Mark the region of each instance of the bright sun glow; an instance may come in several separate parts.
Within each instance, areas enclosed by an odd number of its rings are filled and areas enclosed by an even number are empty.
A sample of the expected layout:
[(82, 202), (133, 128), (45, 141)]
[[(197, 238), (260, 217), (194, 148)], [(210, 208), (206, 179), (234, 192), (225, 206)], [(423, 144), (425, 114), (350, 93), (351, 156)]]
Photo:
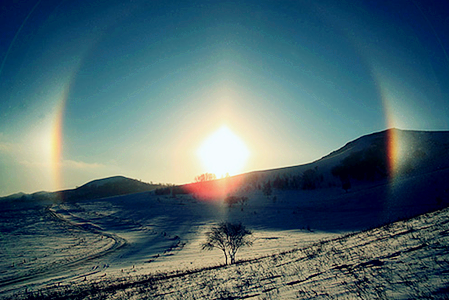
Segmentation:
[(213, 173), (218, 177), (224, 176), (227, 172), (230, 175), (234, 175), (241, 171), (245, 164), (249, 156), (249, 151), (244, 142), (229, 129), (225, 126), (223, 126), (205, 140), (198, 150), (197, 153), (207, 172)]

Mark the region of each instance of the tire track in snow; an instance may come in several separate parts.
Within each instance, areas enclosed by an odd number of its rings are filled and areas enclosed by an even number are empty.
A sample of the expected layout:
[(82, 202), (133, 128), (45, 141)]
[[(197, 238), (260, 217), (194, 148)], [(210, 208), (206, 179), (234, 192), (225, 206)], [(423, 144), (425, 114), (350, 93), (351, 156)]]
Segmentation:
[(113, 252), (126, 245), (126, 240), (113, 234), (99, 231), (90, 226), (88, 227), (84, 227), (73, 223), (61, 217), (50, 209), (49, 205), (43, 210), (50, 218), (56, 221), (81, 230), (102, 236), (109, 239), (113, 240), (113, 245), (97, 253), (85, 256), (82, 256), (74, 260), (66, 262), (60, 262), (57, 266), (53, 266), (52, 264), (45, 266), (43, 270), (36, 270), (32, 274), (16, 276), (17, 277), (3, 280), (0, 280), (0, 288), (8, 286), (12, 284), (22, 283), (42, 276), (55, 275), (63, 271), (68, 269), (68, 267), (72, 267), (84, 262), (101, 257)]

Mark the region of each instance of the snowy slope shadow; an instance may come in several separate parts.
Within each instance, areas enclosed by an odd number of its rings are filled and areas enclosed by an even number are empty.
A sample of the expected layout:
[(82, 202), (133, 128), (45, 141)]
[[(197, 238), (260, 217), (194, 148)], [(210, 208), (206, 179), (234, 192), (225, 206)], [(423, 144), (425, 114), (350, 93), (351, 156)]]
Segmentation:
[(27, 295), (15, 295), (19, 299), (36, 296), (50, 299), (82, 299), (86, 296), (105, 299), (140, 299), (144, 298), (159, 299), (196, 299), (200, 298), (217, 299), (278, 299), (301, 298), (327, 299), (342, 298), (386, 299), (411, 298), (449, 298), (448, 284), (449, 280), (449, 208), (404, 221), (400, 221), (378, 228), (329, 240), (324, 240), (307, 247), (255, 259), (244, 261), (232, 266), (221, 266), (194, 270), (117, 278), (108, 278), (98, 281), (49, 288)]

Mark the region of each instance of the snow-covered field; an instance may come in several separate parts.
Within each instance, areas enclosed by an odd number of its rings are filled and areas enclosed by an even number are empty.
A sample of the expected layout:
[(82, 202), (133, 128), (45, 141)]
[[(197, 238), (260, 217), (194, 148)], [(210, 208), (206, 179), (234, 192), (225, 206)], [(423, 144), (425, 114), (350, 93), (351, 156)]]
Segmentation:
[[(0, 199), (0, 299), (214, 299), (363, 298), (400, 299), (423, 298), (449, 299), (449, 209), (449, 160), (446, 140), (427, 144), (440, 146), (427, 147), (427, 157), (410, 173), (372, 181), (354, 181), (348, 193), (342, 189), (339, 180), (331, 176), (331, 166), (357, 147), (377, 137), (372, 135), (361, 139), (310, 165), (260, 172), (240, 177), (241, 189), (233, 190), (234, 196), (245, 196), (249, 200), (229, 207), (221, 196), (208, 201), (195, 194), (159, 195), (153, 191), (93, 200), (76, 200), (56, 201), (57, 197), (35, 200), (27, 197)], [(236, 265), (225, 266), (221, 250), (202, 251), (201, 246), (210, 227), (222, 221), (240, 222), (253, 231), (253, 247), (239, 249)], [(311, 168), (322, 175), (317, 189), (274, 189), (269, 196), (259, 187), (275, 176), (294, 176)], [(256, 177), (263, 182), (253, 182)]]
[[(200, 263), (196, 262), (194, 266), (186, 269), (181, 266), (172, 265), (171, 271), (161, 271), (157, 268), (146, 267), (144, 262), (127, 269), (125, 274), (103, 270), (104, 277), (93, 276), (86, 279), (69, 278), (60, 283), (53, 282), (37, 292), (31, 293), (22, 292), (14, 297), (31, 299), (46, 297), (50, 298), (79, 299), (240, 299), (248, 298), (265, 299), (315, 298), (320, 299), (346, 298), (381, 299), (444, 299), (449, 297), (449, 208), (404, 221), (400, 221), (382, 227), (329, 239), (317, 236), (315, 241), (306, 245), (291, 246), (301, 237), (299, 232), (278, 232), (258, 232), (261, 243), (254, 248), (264, 248), (264, 244), (270, 245), (270, 241), (281, 239), (288, 240), (291, 250), (282, 249), (250, 258), (251, 255), (236, 265), (218, 266), (218, 257), (200, 255), (199, 259), (210, 266), (203, 268), (199, 267)], [(182, 249), (172, 261), (190, 260), (181, 254)], [(194, 249), (186, 252), (193, 255)], [(171, 260), (165, 258), (156, 260)]]
[[(93, 298), (106, 294), (111, 298), (142, 298), (142, 293), (150, 298), (224, 298), (228, 297), (244, 298), (252, 295), (261, 298), (317, 297), (360, 297), (411, 298), (429, 294), (435, 297), (439, 288), (447, 296), (448, 253), (448, 210), (345, 237), (341, 236), (392, 221), (393, 216), (399, 218), (439, 208), (432, 192), (422, 192), (430, 190), (441, 193), (448, 170), (426, 174), (426, 181), (419, 177), (408, 177), (391, 184), (383, 184), (355, 187), (349, 194), (337, 187), (310, 191), (276, 191), (269, 197), (257, 189), (246, 193), (249, 199), (244, 205), (234, 205), (231, 209), (222, 201), (207, 201), (196, 199), (193, 195), (159, 196), (152, 192), (94, 200), (36, 205), (28, 203), (12, 202), (2, 208), (2, 224), (0, 284), (0, 297), (27, 298), (37, 291), (53, 298), (57, 295), (94, 293)], [(223, 220), (240, 221), (253, 231), (254, 246), (250, 248), (243, 248), (237, 255), (237, 260), (245, 261), (235, 266), (220, 266), (224, 261), (220, 251), (202, 251), (200, 246), (209, 227)], [(395, 189), (401, 195), (413, 194), (428, 200), (406, 202), (395, 194)]]
[[(264, 197), (258, 205), (246, 205), (243, 209), (235, 207), (230, 209), (221, 203), (210, 203), (194, 199), (187, 195), (174, 198), (167, 196), (156, 196), (150, 192), (133, 195), (89, 201), (53, 204), (47, 207), (28, 203), (11, 203), (9, 207), (4, 206), (1, 214), (2, 222), (0, 285), (0, 296), (50, 285), (64, 283), (73, 280), (89, 280), (110, 275), (146, 274), (151, 272), (204, 267), (221, 263), (222, 259), (220, 252), (202, 252), (200, 245), (203, 240), (203, 233), (213, 224), (220, 220), (238, 218), (247, 214), (254, 220), (258, 218), (257, 211), (261, 213), (260, 217), (269, 219), (268, 212), (264, 207), (273, 200)], [(335, 236), (339, 233), (313, 232), (306, 230), (280, 230), (281, 228), (254, 228), (254, 248), (242, 250), (238, 258), (246, 258), (259, 256), (312, 242), (320, 238)]]

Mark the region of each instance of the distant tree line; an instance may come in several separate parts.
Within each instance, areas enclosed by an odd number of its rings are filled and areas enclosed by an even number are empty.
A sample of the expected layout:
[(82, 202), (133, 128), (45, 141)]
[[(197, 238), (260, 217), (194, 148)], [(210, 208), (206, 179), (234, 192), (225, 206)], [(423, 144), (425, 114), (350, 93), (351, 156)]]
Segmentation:
[(266, 196), (270, 196), (274, 189), (279, 190), (311, 190), (316, 189), (322, 187), (322, 183), (324, 182), (324, 176), (318, 172), (318, 168), (316, 167), (305, 170), (301, 175), (286, 174), (282, 175), (277, 175), (272, 179), (262, 182), (262, 184), (256, 185), (258, 189), (262, 191)]
[(216, 179), (216, 175), (212, 173), (204, 173), (195, 177), (194, 181), (198, 183), (199, 182), (204, 182), (214, 180)]
[(166, 185), (162, 187), (155, 190), (155, 194), (159, 196), (166, 195), (171, 195), (172, 197), (176, 197), (176, 195), (188, 194), (190, 192), (182, 186), (170, 185)]
[[(367, 149), (358, 151), (351, 154), (342, 160), (340, 164), (331, 169), (332, 175), (340, 179), (342, 184), (343, 189), (347, 190), (350, 185), (351, 178), (352, 179), (361, 181), (364, 180), (372, 181), (386, 178), (392, 176), (392, 160), (398, 159), (394, 157), (390, 157), (387, 141), (380, 139)], [(412, 151), (403, 153), (401, 154), (400, 161), (396, 167), (396, 171), (401, 174), (406, 174), (412, 172), (414, 169), (414, 163), (418, 163), (426, 157), (426, 153), (420, 149), (416, 149)]]
[(349, 156), (342, 160), (340, 164), (331, 169), (332, 175), (341, 179), (347, 180), (349, 177), (358, 180), (374, 180), (384, 178), (389, 175), (388, 162), (386, 153), (380, 149), (370, 149), (363, 151), (358, 151), (351, 154)]
[(362, 181), (363, 180), (367, 180), (371, 181), (386, 178), (390, 175), (390, 171), (388, 151), (388, 141), (385, 139), (379, 139), (372, 144), (370, 148), (354, 152), (342, 160), (339, 165), (335, 166), (331, 170), (332, 175), (340, 179), (343, 189), (347, 191), (351, 188), (351, 179)]
[(168, 184), (164, 185), (154, 191), (156, 195), (170, 195), (176, 198), (176, 195), (189, 194), (201, 191), (208, 188), (208, 183), (209, 183), (216, 179), (216, 175), (212, 173), (204, 173), (199, 175), (194, 178), (194, 184), (195, 188), (191, 189), (184, 187), (186, 186), (180, 186)]

